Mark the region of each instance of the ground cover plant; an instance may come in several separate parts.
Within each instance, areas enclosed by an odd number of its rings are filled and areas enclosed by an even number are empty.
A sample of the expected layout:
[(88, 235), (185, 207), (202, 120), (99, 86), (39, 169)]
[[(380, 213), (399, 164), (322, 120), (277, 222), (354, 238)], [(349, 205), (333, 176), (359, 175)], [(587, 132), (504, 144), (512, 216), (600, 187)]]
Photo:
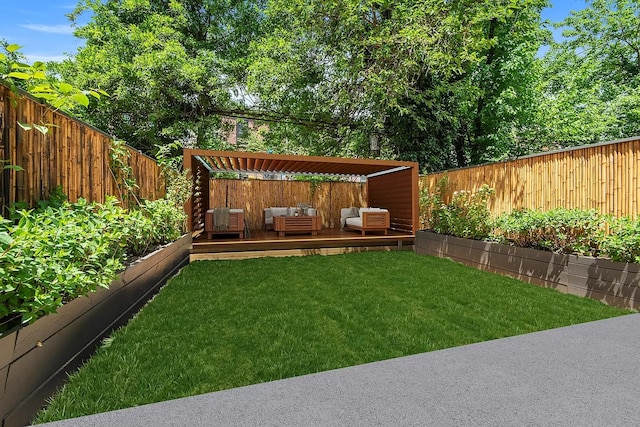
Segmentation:
[(470, 268), (448, 260), (419, 255), (406, 251), (357, 253), (341, 255), (196, 262), (183, 269), (129, 325), (116, 332), (97, 353), (71, 380), (38, 418), (39, 422), (68, 418), (316, 372), (622, 315), (628, 312), (591, 300), (572, 296)]

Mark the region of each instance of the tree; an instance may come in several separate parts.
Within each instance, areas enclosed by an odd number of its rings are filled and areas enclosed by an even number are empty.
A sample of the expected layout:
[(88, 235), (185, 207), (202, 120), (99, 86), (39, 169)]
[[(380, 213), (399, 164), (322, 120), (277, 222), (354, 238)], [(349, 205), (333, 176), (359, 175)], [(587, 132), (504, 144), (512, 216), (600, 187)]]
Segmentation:
[(586, 9), (572, 12), (569, 17), (557, 25), (568, 28), (563, 32), (564, 40), (551, 46), (544, 60), (542, 93), (539, 122), (545, 124), (541, 129), (539, 138), (548, 147), (562, 147), (602, 141), (636, 135), (640, 132), (640, 7), (636, 0), (592, 0)]
[(540, 0), (468, 1), (463, 0), (437, 1), (334, 0), (319, 2), (307, 2), (300, 0), (272, 0), (266, 10), (268, 32), (253, 45), (248, 87), (259, 95), (261, 108), (333, 125), (317, 132), (332, 135), (336, 143), (335, 151), (354, 151), (361, 155), (371, 155), (371, 141), (381, 141), (381, 151), (387, 155), (418, 160), (426, 166), (461, 165), (497, 156), (501, 153), (486, 153), (488, 149), (503, 150), (507, 143), (496, 141), (509, 136), (512, 129), (527, 117), (529, 71), (541, 39), (539, 31), (540, 10), (548, 2)]
[(204, 147), (222, 147), (220, 113), (233, 108), (232, 92), (245, 69), (243, 62), (249, 42), (260, 29), (260, 0), (210, 0), (206, 1), (186, 0), (83, 0), (69, 17), (74, 20), (85, 11), (93, 13), (90, 23), (76, 30), (76, 36), (86, 40), (86, 46), (79, 49), (75, 58), (67, 60), (57, 68), (63, 76), (80, 86), (100, 87), (112, 95), (105, 103), (91, 106), (85, 117), (94, 124), (148, 153), (153, 153), (156, 147), (179, 141), (184, 145)]

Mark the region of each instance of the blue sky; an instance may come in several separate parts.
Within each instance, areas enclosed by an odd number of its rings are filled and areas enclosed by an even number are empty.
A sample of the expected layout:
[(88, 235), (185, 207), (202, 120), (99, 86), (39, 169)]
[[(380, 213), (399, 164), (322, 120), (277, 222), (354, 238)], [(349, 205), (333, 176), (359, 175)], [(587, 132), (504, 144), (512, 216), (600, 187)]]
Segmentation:
[[(0, 0), (0, 39), (4, 39), (10, 43), (16, 43), (24, 47), (22, 51), (30, 61), (41, 61), (60, 60), (64, 58), (66, 53), (73, 54), (82, 43), (72, 35), (73, 30), (66, 15), (72, 11), (77, 3), (75, 0)], [(557, 22), (567, 16), (570, 10), (585, 8), (585, 0), (552, 0), (553, 7), (545, 9), (542, 17)], [(559, 38), (560, 31), (553, 33)]]

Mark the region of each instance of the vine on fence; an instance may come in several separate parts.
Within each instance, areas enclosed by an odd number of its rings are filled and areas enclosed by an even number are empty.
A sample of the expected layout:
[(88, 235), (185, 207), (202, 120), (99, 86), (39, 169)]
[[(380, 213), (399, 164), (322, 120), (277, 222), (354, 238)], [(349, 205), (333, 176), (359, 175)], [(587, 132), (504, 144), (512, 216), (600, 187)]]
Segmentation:
[(121, 199), (123, 203), (127, 204), (133, 199), (138, 206), (140, 202), (136, 194), (136, 190), (139, 189), (132, 169), (129, 163), (129, 159), (131, 158), (131, 154), (124, 141), (113, 139), (110, 149), (110, 160), (111, 172)]

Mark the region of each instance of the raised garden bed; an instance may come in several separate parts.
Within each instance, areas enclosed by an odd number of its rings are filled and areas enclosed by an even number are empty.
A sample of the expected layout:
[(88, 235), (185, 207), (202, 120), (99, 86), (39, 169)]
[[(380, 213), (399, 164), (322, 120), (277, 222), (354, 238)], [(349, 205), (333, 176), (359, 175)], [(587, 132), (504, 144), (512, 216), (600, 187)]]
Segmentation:
[(638, 264), (615, 262), (605, 259), (556, 253), (461, 238), (424, 231), (418, 231), (415, 240), (415, 252), (422, 254), (448, 258), (479, 269), (506, 275), (531, 283), (546, 287), (551, 287), (565, 293), (596, 299), (616, 307), (636, 309), (640, 307), (640, 268)]
[(4, 334), (0, 340), (0, 423), (2, 427), (20, 426), (28, 424), (45, 402), (65, 380), (68, 373), (76, 368), (92, 354), (103, 338), (116, 328), (124, 324), (159, 290), (161, 286), (183, 266), (188, 263), (191, 235), (186, 236), (138, 260), (123, 272), (111, 285), (109, 289), (102, 289), (85, 297), (78, 298), (60, 308), (56, 314), (48, 315), (27, 326)]

